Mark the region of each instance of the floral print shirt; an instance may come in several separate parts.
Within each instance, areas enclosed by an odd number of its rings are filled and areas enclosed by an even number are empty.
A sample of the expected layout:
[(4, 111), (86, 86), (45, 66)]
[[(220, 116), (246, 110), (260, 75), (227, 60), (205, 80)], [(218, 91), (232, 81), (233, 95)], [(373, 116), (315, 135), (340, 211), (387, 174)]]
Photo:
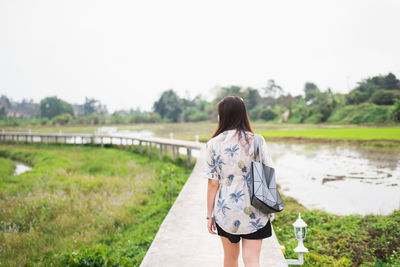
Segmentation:
[[(239, 134), (236, 129), (228, 130), (209, 140), (206, 144), (206, 160), (203, 172), (203, 177), (210, 179), (219, 180), (219, 185), (215, 199), (212, 215), (219, 226), (228, 233), (237, 234), (247, 234), (255, 232), (266, 225), (270, 217), (270, 214), (264, 214), (250, 204), (250, 173), (251, 161), (254, 160), (254, 135), (250, 132), (240, 132), (241, 138), (238, 140)], [(264, 164), (273, 167), (272, 160), (264, 138), (262, 138), (262, 151)], [(247, 137), (249, 143), (246, 142), (245, 136)]]

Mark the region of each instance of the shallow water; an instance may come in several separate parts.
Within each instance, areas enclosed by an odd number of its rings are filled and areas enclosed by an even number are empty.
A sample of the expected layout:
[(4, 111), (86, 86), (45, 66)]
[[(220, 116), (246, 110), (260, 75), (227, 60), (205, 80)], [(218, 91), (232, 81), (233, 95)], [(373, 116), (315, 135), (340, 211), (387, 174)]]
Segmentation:
[(19, 162), (14, 162), (14, 163), (16, 166), (14, 173), (14, 175), (19, 175), (27, 171), (30, 171), (32, 168), (31, 167)]
[(319, 208), (335, 214), (366, 214), (370, 213), (379, 214), (388, 214), (396, 209), (400, 209), (400, 170), (399, 166), (400, 152), (351, 146), (304, 144), (290, 144), (268, 143), (276, 169), (276, 177), (283, 193), (296, 199), (307, 208)]
[(116, 127), (103, 126), (103, 127), (98, 128), (96, 132), (99, 134), (111, 134), (116, 136), (127, 137), (133, 137), (137, 138), (144, 137), (150, 137), (154, 136), (154, 133), (152, 131), (144, 130), (138, 131), (122, 130), (118, 130), (118, 128)]

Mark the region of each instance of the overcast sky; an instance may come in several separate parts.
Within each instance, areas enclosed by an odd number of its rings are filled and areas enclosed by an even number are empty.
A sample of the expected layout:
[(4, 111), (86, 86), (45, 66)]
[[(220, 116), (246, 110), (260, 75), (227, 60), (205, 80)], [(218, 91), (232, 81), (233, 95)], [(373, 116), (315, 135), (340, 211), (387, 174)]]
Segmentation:
[(287, 91), (295, 95), (301, 93), (306, 80), (314, 82), (324, 91), (329, 86), (333, 91), (345, 93), (361, 79), (375, 75), (391, 72), (400, 77), (400, 1), (395, 0), (295, 1), (227, 1), (211, 0), (194, 1), (186, 0), (138, 1), (34, 0), (0, 0), (0, 94), (4, 94), (15, 100), (26, 98), (38, 101), (46, 96), (55, 95), (72, 103), (83, 103), (85, 96), (94, 97), (108, 106), (109, 111), (139, 107), (143, 110), (149, 110), (162, 91), (172, 88), (180, 95), (193, 97), (199, 94), (209, 98), (218, 86), (240, 85), (261, 88), (267, 84), (268, 79), (273, 79)]

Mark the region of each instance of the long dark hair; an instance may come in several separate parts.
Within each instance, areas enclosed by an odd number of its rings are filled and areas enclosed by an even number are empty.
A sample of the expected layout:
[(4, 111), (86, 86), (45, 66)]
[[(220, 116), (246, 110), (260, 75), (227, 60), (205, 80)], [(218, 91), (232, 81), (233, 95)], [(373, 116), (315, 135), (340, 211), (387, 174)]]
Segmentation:
[(218, 125), (213, 134), (212, 138), (227, 130), (236, 129), (236, 133), (239, 133), (239, 139), (243, 133), (248, 143), (247, 136), (244, 131), (248, 131), (253, 133), (246, 107), (246, 106), (242, 98), (237, 96), (227, 96), (218, 102), (217, 107), (219, 118)]

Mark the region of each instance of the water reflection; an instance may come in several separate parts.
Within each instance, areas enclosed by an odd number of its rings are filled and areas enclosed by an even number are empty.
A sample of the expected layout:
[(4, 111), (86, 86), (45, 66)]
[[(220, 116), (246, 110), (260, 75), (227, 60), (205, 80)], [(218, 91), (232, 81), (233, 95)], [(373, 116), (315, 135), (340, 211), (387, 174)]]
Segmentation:
[(14, 162), (14, 163), (16, 166), (14, 173), (14, 175), (19, 175), (27, 171), (30, 171), (32, 168), (31, 167), (24, 164), (20, 162)]
[(284, 194), (294, 197), (301, 203), (309, 208), (319, 208), (335, 214), (350, 214), (354, 213), (363, 214), (371, 213), (380, 214), (387, 214), (396, 209), (400, 209), (400, 171), (399, 166), (400, 152), (351, 146), (303, 144), (288, 144), (268, 143), (276, 166), (277, 181), (281, 186)]
[(127, 137), (133, 137), (137, 138), (144, 137), (150, 137), (154, 136), (154, 133), (152, 131), (144, 130), (136, 131), (138, 130), (133, 131), (129, 130), (118, 130), (118, 128), (116, 127), (105, 126), (98, 128), (96, 132), (98, 134), (103, 134), (107, 135), (107, 134), (116, 136)]

